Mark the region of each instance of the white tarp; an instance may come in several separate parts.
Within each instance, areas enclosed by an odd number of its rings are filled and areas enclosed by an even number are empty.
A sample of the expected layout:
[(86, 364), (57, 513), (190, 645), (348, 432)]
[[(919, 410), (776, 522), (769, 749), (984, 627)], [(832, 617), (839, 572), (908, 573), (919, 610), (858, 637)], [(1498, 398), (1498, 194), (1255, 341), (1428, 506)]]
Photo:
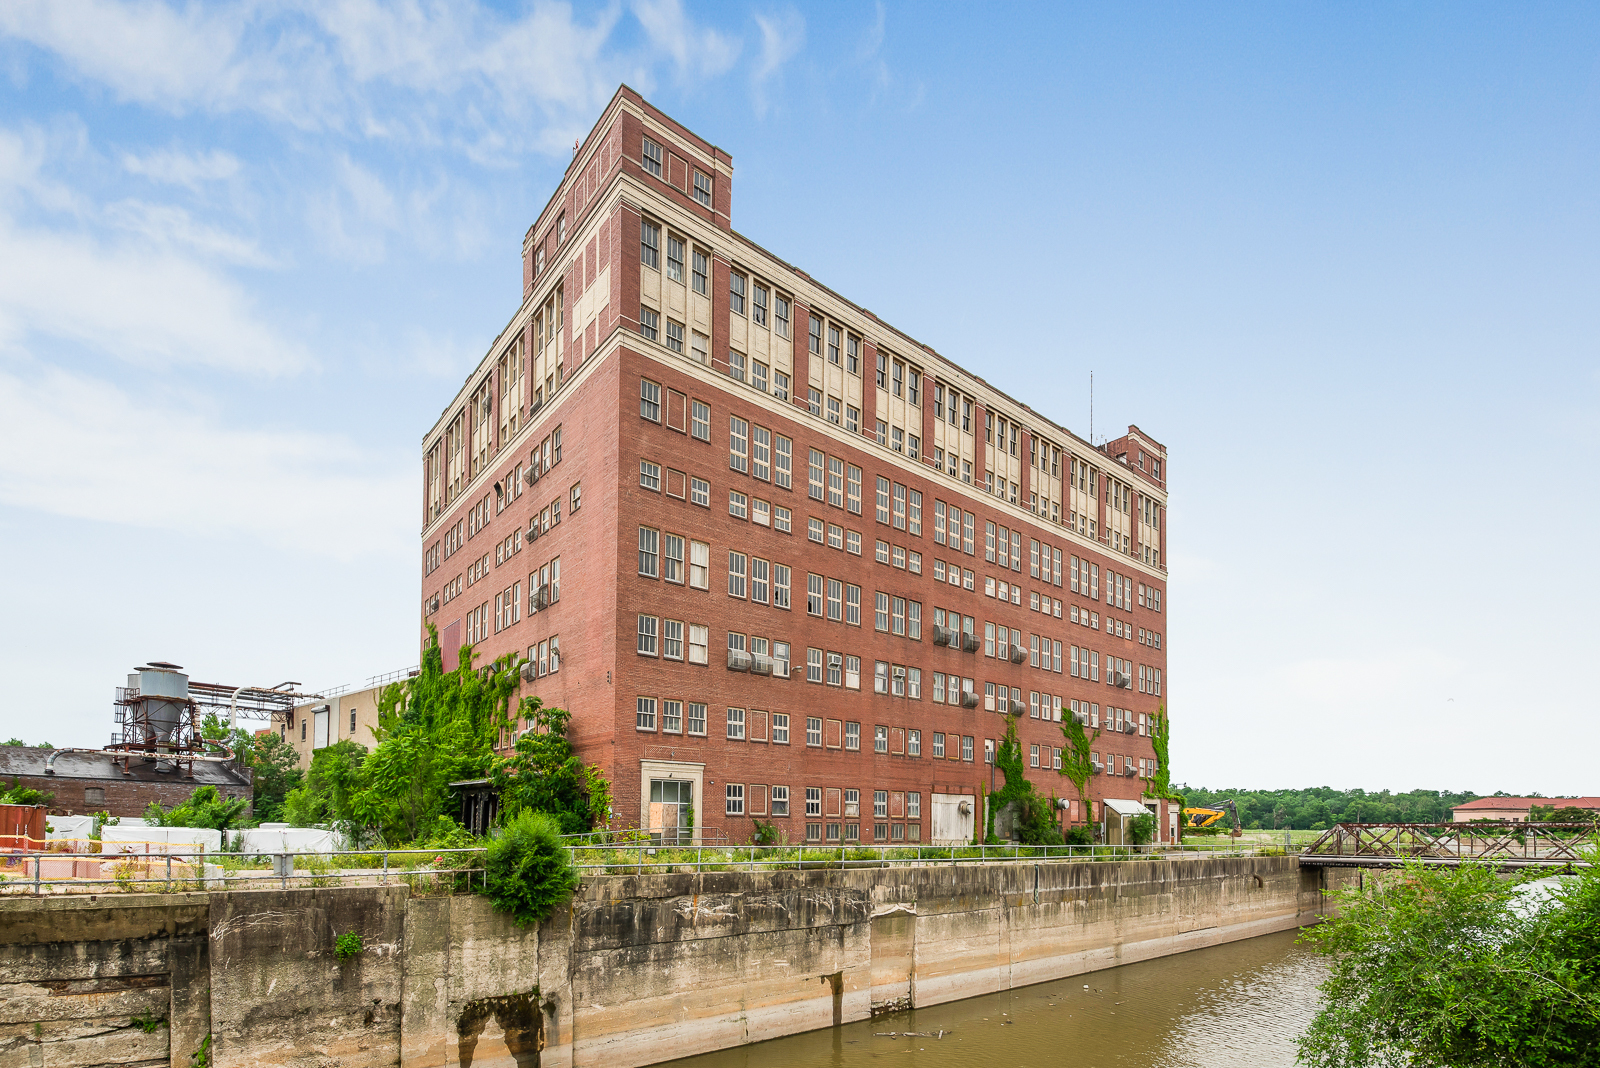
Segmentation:
[(47, 816), (47, 839), (89, 839), (93, 830), (94, 818), (91, 814), (81, 816)]
[(104, 826), (101, 833), (102, 853), (152, 853), (221, 852), (221, 832), (204, 828), (131, 826)]
[(280, 853), (311, 853), (328, 854), (338, 848), (338, 841), (333, 831), (314, 828), (252, 828), (237, 833), (240, 853), (256, 855)]

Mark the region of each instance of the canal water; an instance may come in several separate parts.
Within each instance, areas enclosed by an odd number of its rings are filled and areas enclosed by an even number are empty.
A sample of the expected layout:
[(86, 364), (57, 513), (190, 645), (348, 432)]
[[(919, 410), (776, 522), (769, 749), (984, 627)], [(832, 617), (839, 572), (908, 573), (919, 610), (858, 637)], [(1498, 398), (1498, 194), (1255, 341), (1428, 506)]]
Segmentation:
[(1318, 985), (1327, 972), (1318, 954), (1296, 943), (1297, 932), (1284, 932), (1052, 982), (671, 1062), (672, 1068), (1115, 1068), (1292, 1068), (1296, 1041), (1319, 1007)]

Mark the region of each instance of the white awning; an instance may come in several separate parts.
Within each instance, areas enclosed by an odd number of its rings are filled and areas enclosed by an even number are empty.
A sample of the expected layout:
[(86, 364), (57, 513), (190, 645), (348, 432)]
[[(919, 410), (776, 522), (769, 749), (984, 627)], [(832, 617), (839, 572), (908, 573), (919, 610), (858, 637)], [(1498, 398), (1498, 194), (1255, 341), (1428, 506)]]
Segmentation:
[(1148, 814), (1149, 810), (1145, 805), (1137, 801), (1107, 798), (1102, 802), (1113, 811), (1122, 816), (1135, 816)]

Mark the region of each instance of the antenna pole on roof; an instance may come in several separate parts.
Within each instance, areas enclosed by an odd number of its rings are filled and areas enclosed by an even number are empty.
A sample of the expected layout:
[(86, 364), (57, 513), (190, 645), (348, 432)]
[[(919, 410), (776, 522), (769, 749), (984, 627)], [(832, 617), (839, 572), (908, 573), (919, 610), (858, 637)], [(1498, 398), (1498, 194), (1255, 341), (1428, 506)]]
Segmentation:
[(1091, 369), (1089, 377), (1089, 442), (1092, 448), (1094, 444), (1093, 427), (1093, 373)]

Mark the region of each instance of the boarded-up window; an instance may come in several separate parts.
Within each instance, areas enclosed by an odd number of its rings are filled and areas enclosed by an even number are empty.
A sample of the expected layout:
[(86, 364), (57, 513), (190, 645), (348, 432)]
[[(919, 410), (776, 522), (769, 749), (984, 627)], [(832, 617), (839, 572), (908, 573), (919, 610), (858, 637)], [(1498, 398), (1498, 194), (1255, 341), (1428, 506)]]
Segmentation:
[(751, 815), (767, 815), (767, 803), (768, 787), (764, 785), (750, 785), (748, 789), (748, 810)]
[(838, 749), (842, 747), (842, 721), (834, 719), (827, 719), (825, 725), (824, 743), (827, 748)]
[(905, 796), (904, 792), (895, 791), (890, 793), (889, 802), (889, 815), (891, 819), (899, 819), (904, 818), (905, 810)]
[(751, 710), (749, 714), (748, 739), (753, 742), (766, 742), (768, 738), (768, 711)]
[(895, 727), (890, 729), (890, 753), (897, 755), (903, 755), (905, 752), (905, 745), (906, 733), (904, 728)]
[(842, 793), (841, 788), (827, 788), (825, 793), (826, 799), (826, 806), (825, 815), (833, 817), (839, 817), (841, 809)]
[(678, 391), (667, 389), (667, 424), (670, 428), (682, 432), (687, 432), (686, 415), (686, 396)]

